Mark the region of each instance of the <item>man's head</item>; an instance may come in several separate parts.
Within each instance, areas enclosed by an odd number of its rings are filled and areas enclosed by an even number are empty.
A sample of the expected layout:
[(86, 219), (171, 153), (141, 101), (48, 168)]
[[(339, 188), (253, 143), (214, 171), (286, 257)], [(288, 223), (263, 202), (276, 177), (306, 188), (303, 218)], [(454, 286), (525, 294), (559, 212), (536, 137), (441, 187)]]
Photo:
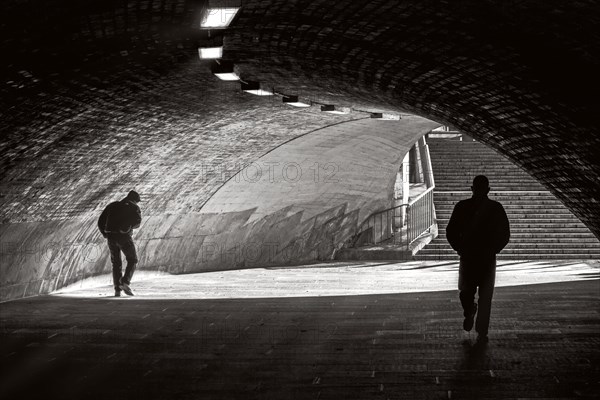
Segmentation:
[(483, 175), (479, 175), (474, 178), (473, 183), (471, 188), (475, 196), (481, 196), (486, 195), (489, 193), (490, 189), (489, 185), (489, 181), (487, 177)]
[(126, 199), (134, 202), (137, 203), (140, 201), (140, 195), (135, 191), (131, 190), (128, 194), (126, 198)]

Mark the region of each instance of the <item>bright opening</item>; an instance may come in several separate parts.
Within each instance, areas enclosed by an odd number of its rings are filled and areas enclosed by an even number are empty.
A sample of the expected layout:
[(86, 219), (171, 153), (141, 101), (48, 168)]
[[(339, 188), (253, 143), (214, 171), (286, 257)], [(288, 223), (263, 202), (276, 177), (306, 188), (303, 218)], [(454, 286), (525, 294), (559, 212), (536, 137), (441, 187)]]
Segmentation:
[(198, 50), (200, 59), (217, 59), (222, 58), (223, 52), (223, 48), (224, 47), (220, 46), (219, 47), (215, 47), (199, 48)]
[(200, 24), (201, 28), (226, 28), (231, 22), (235, 16), (239, 9), (240, 8), (208, 8)]

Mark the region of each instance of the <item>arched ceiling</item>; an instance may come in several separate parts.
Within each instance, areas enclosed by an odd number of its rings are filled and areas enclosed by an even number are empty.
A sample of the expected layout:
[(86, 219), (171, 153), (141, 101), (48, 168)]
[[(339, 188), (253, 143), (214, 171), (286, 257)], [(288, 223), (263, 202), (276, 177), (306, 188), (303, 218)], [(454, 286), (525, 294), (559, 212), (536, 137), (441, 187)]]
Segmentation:
[[(197, 59), (195, 24), (206, 2), (177, 0), (13, 1), (2, 2), (2, 40), (6, 66), (2, 83), (2, 130), (1, 155), (3, 222), (76, 216), (93, 210), (97, 201), (143, 179), (146, 183), (147, 200), (154, 212), (196, 210), (216, 185), (190, 184), (189, 168), (205, 160), (246, 161), (297, 135), (341, 120), (312, 109), (299, 111), (284, 108), (277, 102), (241, 94), (235, 84), (216, 81), (208, 71), (208, 65)], [(600, 232), (600, 160), (600, 136), (595, 121), (600, 112), (598, 96), (600, 61), (600, 8), (595, 1), (377, 1), (248, 1), (225, 34), (225, 56), (237, 62), (243, 76), (275, 86), (279, 91), (360, 109), (414, 113), (458, 128), (502, 152), (551, 189), (599, 236)], [(359, 113), (346, 118), (365, 117)], [(122, 176), (111, 173), (116, 168)]]

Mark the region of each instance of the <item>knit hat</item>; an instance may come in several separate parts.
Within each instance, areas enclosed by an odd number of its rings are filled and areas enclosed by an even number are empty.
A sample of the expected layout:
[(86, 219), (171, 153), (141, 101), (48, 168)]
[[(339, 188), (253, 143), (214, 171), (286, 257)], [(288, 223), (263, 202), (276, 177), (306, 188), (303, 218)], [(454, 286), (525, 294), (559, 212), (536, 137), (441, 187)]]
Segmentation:
[(136, 202), (138, 202), (142, 199), (140, 199), (140, 195), (135, 191), (131, 190), (128, 194), (126, 198), (132, 200)]

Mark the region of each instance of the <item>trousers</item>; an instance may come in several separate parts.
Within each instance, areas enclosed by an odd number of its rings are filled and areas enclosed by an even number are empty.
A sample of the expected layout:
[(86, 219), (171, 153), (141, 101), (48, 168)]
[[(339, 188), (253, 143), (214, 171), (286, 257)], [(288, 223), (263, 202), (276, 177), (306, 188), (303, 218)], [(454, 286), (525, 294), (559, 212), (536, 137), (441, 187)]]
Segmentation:
[[(136, 250), (131, 234), (124, 234), (110, 233), (106, 235), (109, 248), (112, 266), (113, 282), (115, 290), (120, 290), (119, 287), (121, 282), (128, 284), (130, 283), (138, 261)], [(125, 256), (127, 263), (124, 276), (122, 274), (122, 268), (121, 251)]]
[(473, 313), (475, 295), (478, 290), (478, 307), (475, 328), (478, 334), (483, 335), (487, 335), (489, 327), (492, 299), (495, 285), (496, 265), (495, 253), (491, 255), (475, 256), (461, 256), (459, 270), (459, 281), (458, 285), (459, 295), (465, 318)]

